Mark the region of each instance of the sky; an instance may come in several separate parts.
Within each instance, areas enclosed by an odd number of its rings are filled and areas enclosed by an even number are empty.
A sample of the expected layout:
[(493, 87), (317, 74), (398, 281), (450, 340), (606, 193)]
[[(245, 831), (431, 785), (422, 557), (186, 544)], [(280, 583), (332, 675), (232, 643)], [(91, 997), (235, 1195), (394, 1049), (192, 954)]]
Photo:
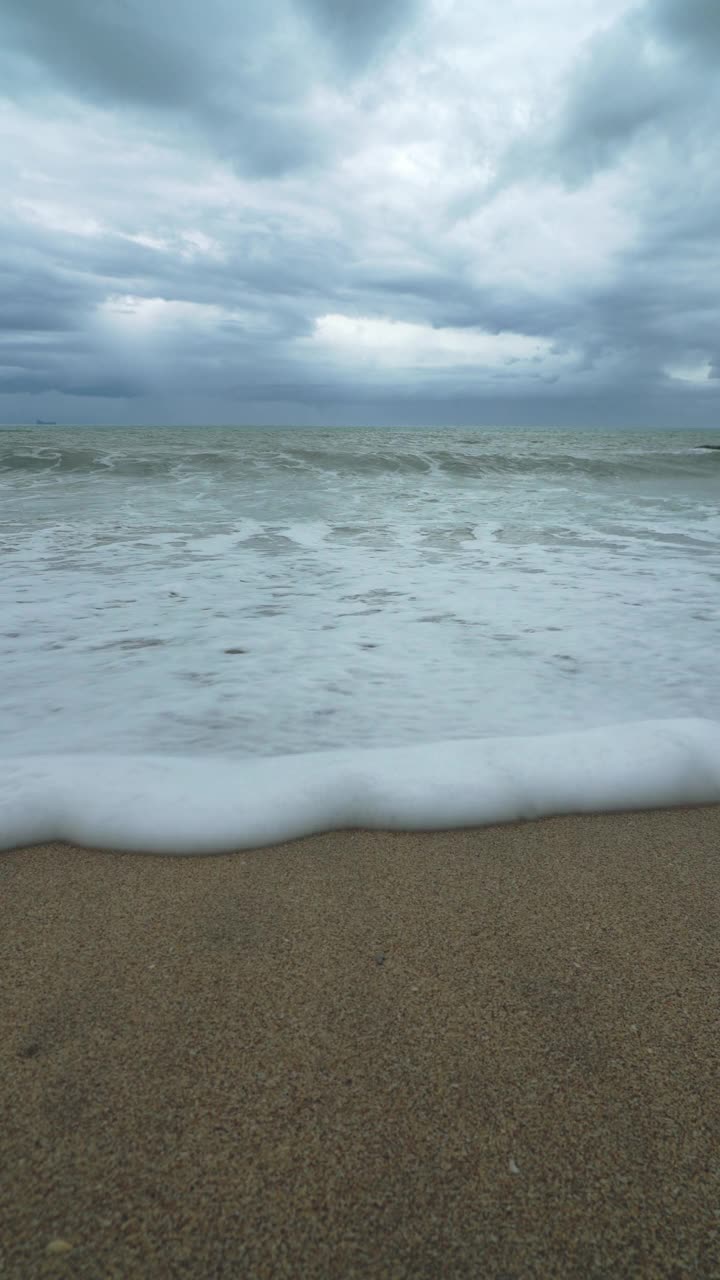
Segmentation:
[(0, 422), (346, 425), (720, 426), (720, 2), (711, 0), (251, 0), (3, 0), (0, 12)]

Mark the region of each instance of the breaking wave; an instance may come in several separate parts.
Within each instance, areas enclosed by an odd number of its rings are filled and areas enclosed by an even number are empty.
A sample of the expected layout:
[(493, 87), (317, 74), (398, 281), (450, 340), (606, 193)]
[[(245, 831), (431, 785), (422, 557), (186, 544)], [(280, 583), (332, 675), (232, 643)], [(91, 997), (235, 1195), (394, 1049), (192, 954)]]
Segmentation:
[(121, 434), (123, 440), (113, 441), (113, 430), (101, 433), (109, 438), (99, 443), (97, 431), (92, 446), (82, 444), (82, 429), (77, 429), (72, 442), (33, 442), (29, 432), (6, 432), (0, 443), (0, 472), (44, 476), (132, 477), (138, 480), (217, 475), (242, 478), (261, 473), (337, 477), (351, 481), (353, 477), (430, 475), (471, 479), (539, 476), (546, 480), (626, 480), (683, 475), (707, 476), (720, 466), (720, 451), (701, 443), (652, 450), (624, 435), (614, 449), (599, 450), (575, 432), (570, 448), (564, 448), (561, 432), (547, 449), (548, 435), (539, 444), (517, 432), (506, 432), (507, 448), (498, 451), (498, 432), (484, 442), (482, 433), (453, 440), (451, 432), (434, 432), (426, 447), (419, 447), (420, 433), (397, 442), (397, 433), (374, 432), (354, 433), (351, 441), (339, 443), (340, 431), (300, 432), (297, 446), (268, 432), (227, 430), (219, 440), (216, 429), (208, 429), (208, 436), (216, 436), (217, 447), (197, 447), (197, 434), (182, 440), (182, 432), (168, 430), (166, 441), (155, 431), (151, 447), (135, 429)]

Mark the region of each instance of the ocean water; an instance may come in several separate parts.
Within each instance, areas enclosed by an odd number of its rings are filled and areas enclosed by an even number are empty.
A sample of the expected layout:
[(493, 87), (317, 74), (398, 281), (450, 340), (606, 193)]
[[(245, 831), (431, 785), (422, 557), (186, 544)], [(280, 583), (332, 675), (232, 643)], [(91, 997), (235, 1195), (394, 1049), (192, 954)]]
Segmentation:
[(591, 729), (606, 756), (629, 722), (720, 721), (720, 455), (720, 432), (400, 431), (36, 427), (0, 430), (0, 723), (3, 755), (38, 773), (39, 760), (65, 762), (76, 761), (76, 773), (102, 763), (116, 780), (139, 757), (161, 759), (178, 780), (190, 760), (238, 778), (242, 762), (266, 757), (265, 776), (290, 777), (286, 758), (321, 753), (325, 774), (339, 751), (346, 761), (397, 748), (392, 769), (406, 776), (407, 749), (443, 744), (448, 759), (478, 743), (490, 761), (494, 742), (564, 734), (566, 746)]

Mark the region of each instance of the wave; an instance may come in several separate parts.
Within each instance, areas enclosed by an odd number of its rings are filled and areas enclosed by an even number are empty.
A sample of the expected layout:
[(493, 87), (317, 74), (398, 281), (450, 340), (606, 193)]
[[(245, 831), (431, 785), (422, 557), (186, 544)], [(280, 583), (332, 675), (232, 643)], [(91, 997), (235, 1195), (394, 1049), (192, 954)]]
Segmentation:
[(236, 444), (217, 449), (156, 445), (150, 448), (118, 448), (20, 445), (10, 442), (0, 446), (0, 474), (111, 477), (131, 477), (137, 479), (175, 478), (194, 474), (231, 476), (294, 473), (351, 477), (426, 474), (462, 478), (541, 476), (548, 479), (625, 479), (682, 474), (706, 476), (720, 463), (720, 451), (706, 445), (672, 450), (619, 450), (606, 456), (594, 456), (590, 453), (534, 450), (522, 453), (512, 441), (507, 452), (457, 445), (453, 448), (418, 448), (415, 440), (402, 450), (378, 443), (373, 447), (318, 448), (284, 443), (279, 449), (267, 440), (258, 448), (256, 436), (247, 448)]
[(264, 759), (64, 756), (5, 759), (0, 774), (0, 849), (58, 840), (102, 848), (166, 854), (211, 854), (266, 845), (320, 831), (350, 828), (437, 830), (564, 814), (720, 803), (720, 722), (684, 719), (645, 722), (546, 736), (446, 742), (403, 748), (326, 752)]
[(111, 453), (90, 448), (54, 447), (30, 448), (10, 448), (0, 449), (0, 472), (61, 474), (66, 475), (94, 475), (98, 477), (114, 475), (154, 478), (173, 475), (181, 465), (200, 470), (223, 469), (226, 463), (223, 453), (191, 452), (184, 458), (172, 452), (142, 453)]

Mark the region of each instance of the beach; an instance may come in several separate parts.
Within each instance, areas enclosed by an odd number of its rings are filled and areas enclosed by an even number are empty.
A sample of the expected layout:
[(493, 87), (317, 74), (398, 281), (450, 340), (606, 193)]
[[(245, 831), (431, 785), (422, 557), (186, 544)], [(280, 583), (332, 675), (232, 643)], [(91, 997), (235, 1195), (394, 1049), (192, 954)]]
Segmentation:
[(444, 832), (332, 832), (272, 847), (212, 857), (167, 858), (47, 845), (0, 854), (0, 1013), (3, 1092), (0, 1131), (0, 1272), (7, 1277), (354, 1276), (582, 1277), (720, 1275), (719, 1121), (720, 807), (556, 818)]

